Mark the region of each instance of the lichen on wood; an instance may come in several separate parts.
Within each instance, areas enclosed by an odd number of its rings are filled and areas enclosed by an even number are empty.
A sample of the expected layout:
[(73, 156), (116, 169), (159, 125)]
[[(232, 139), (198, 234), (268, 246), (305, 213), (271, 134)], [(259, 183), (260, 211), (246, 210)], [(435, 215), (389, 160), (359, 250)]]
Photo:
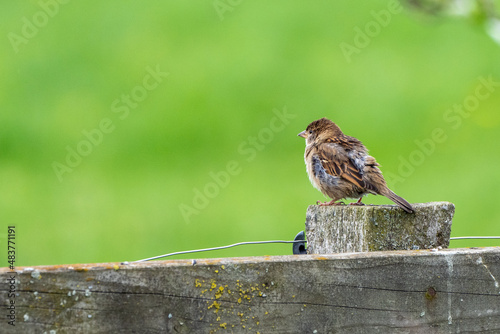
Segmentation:
[(156, 261), (124, 265), (113, 263), (17, 268), (14, 274), (7, 268), (0, 268), (0, 289), (4, 296), (2, 309), (7, 312), (8, 279), (13, 275), (17, 294), (15, 298), (16, 326), (9, 326), (5, 317), (0, 326), (0, 332), (16, 334), (47, 333), (313, 333), (447, 333), (500, 332), (500, 246), (489, 248), (374, 252), (313, 255), (300, 255), (214, 259), (184, 260)]
[(395, 205), (337, 206), (326, 206), (312, 205), (308, 207), (306, 215), (306, 235), (309, 254), (322, 254), (348, 252), (357, 252), (391, 250), (406, 250), (427, 249), (440, 247), (448, 248), (452, 221), (455, 209), (454, 204), (447, 202), (432, 202), (413, 204), (416, 213), (410, 214)]

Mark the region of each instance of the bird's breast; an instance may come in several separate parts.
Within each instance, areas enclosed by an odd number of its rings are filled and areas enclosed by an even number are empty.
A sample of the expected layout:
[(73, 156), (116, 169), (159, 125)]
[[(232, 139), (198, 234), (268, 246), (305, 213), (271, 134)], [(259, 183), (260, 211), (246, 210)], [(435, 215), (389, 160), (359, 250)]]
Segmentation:
[(307, 171), (311, 184), (317, 189), (323, 193), (328, 195), (334, 188), (338, 187), (339, 182), (339, 178), (335, 176), (328, 174), (325, 169), (318, 155), (311, 152), (307, 153), (306, 151), (305, 159)]

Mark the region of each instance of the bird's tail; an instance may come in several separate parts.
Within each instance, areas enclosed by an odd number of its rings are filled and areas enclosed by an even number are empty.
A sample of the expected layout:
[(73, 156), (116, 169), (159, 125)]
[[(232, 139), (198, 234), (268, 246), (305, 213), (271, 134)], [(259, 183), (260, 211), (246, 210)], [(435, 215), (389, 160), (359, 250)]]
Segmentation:
[(383, 195), (391, 200), (399, 206), (404, 210), (409, 213), (414, 213), (414, 210), (412, 206), (406, 200), (401, 197), (397, 195), (389, 189), (382, 194)]

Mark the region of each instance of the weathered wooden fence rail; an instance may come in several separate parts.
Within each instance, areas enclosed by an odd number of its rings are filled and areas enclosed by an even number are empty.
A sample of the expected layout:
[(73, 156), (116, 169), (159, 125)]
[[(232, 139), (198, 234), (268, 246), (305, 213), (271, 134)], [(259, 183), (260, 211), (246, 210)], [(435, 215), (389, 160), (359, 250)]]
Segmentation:
[[(124, 265), (114, 263), (20, 268), (13, 274), (6, 268), (0, 268), (3, 318), (0, 333), (271, 333), (442, 333), (477, 332), (500, 333), (500, 247), (470, 249), (398, 251), (268, 257), (211, 259), (197, 260), (195, 264), (190, 260), (173, 260)], [(9, 305), (12, 299), (7, 296), (11, 288), (15, 289), (15, 327), (8, 324)]]
[(0, 333), (279, 333), (500, 333), (500, 247), (450, 250), (422, 249), (448, 246), (454, 207), (451, 202), (414, 204), (415, 214), (409, 214), (395, 206), (333, 207), (309, 206), (306, 218), (306, 229), (309, 255), (269, 257), (158, 261), (123, 265), (115, 263), (18, 268), (13, 273), (7, 268), (0, 269), (2, 300), (5, 317), (0, 326)]

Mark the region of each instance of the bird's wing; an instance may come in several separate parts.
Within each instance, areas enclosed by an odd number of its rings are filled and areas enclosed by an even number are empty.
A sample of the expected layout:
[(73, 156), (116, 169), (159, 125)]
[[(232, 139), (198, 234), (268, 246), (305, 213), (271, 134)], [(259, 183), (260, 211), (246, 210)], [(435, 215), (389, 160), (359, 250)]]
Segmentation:
[(366, 188), (366, 184), (363, 178), (362, 172), (352, 162), (345, 152), (339, 152), (339, 146), (337, 145), (343, 146), (339, 139), (333, 138), (326, 143), (321, 145), (317, 150), (319, 158), (325, 171), (329, 174), (333, 176), (341, 177), (357, 186), (361, 188)]

